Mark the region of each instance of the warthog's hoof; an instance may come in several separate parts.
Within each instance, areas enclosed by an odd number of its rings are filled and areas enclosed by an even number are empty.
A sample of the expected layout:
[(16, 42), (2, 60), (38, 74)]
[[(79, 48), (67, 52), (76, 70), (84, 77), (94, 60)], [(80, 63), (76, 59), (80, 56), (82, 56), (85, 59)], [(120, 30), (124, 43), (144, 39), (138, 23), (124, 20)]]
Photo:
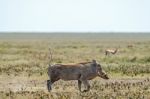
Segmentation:
[(52, 90), (50, 86), (48, 89), (48, 93), (49, 92)]
[(90, 90), (84, 90), (81, 92), (88, 92)]
[(48, 92), (51, 92), (51, 90), (48, 90)]

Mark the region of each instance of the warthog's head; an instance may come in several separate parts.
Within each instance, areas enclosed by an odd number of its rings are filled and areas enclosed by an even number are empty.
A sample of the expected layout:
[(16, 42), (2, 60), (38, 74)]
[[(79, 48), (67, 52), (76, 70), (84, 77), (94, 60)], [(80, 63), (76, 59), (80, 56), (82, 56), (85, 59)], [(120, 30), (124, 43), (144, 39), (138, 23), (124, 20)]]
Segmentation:
[(104, 79), (109, 79), (108, 75), (107, 75), (103, 69), (102, 69), (100, 64), (97, 64), (97, 70), (98, 76)]

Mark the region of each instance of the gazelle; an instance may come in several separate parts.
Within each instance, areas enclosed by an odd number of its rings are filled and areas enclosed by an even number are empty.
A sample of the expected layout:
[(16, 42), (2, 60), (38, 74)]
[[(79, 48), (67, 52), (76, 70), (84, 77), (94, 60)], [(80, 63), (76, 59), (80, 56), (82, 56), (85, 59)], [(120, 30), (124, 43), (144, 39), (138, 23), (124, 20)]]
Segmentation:
[(107, 49), (106, 51), (105, 49), (105, 54), (106, 56), (110, 54), (116, 54), (118, 50), (119, 49)]

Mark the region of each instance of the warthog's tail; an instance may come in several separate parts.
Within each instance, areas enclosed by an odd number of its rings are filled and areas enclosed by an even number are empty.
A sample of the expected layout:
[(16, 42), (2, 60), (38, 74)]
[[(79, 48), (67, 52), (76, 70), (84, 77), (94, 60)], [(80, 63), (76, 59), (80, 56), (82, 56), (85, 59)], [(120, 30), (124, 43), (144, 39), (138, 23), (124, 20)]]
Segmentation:
[[(49, 64), (48, 71), (47, 73), (50, 78), (51, 67), (53, 59), (52, 58), (52, 53), (50, 47), (49, 49), (49, 58), (48, 56), (49, 60)], [(52, 90), (51, 86), (52, 84), (50, 79), (48, 80), (47, 81), (47, 88), (49, 92)]]
[(50, 47), (49, 49), (49, 58), (48, 56), (49, 60), (49, 64), (51, 64), (53, 60), (52, 56), (52, 52)]

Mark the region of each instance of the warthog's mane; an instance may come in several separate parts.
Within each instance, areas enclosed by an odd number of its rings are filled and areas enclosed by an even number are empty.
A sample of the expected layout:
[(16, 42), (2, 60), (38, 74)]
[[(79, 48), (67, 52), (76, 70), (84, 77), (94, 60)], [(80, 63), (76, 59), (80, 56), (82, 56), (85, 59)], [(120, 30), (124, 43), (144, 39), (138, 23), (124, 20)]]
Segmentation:
[(73, 63), (69, 64), (55, 64), (56, 66), (65, 67), (76, 67), (80, 66), (91, 63), (93, 62), (80, 62), (82, 63), (78, 63), (74, 64), (75, 63), (71, 64)]
[(82, 62), (80, 63), (77, 64), (84, 64), (93, 63), (91, 62)]

